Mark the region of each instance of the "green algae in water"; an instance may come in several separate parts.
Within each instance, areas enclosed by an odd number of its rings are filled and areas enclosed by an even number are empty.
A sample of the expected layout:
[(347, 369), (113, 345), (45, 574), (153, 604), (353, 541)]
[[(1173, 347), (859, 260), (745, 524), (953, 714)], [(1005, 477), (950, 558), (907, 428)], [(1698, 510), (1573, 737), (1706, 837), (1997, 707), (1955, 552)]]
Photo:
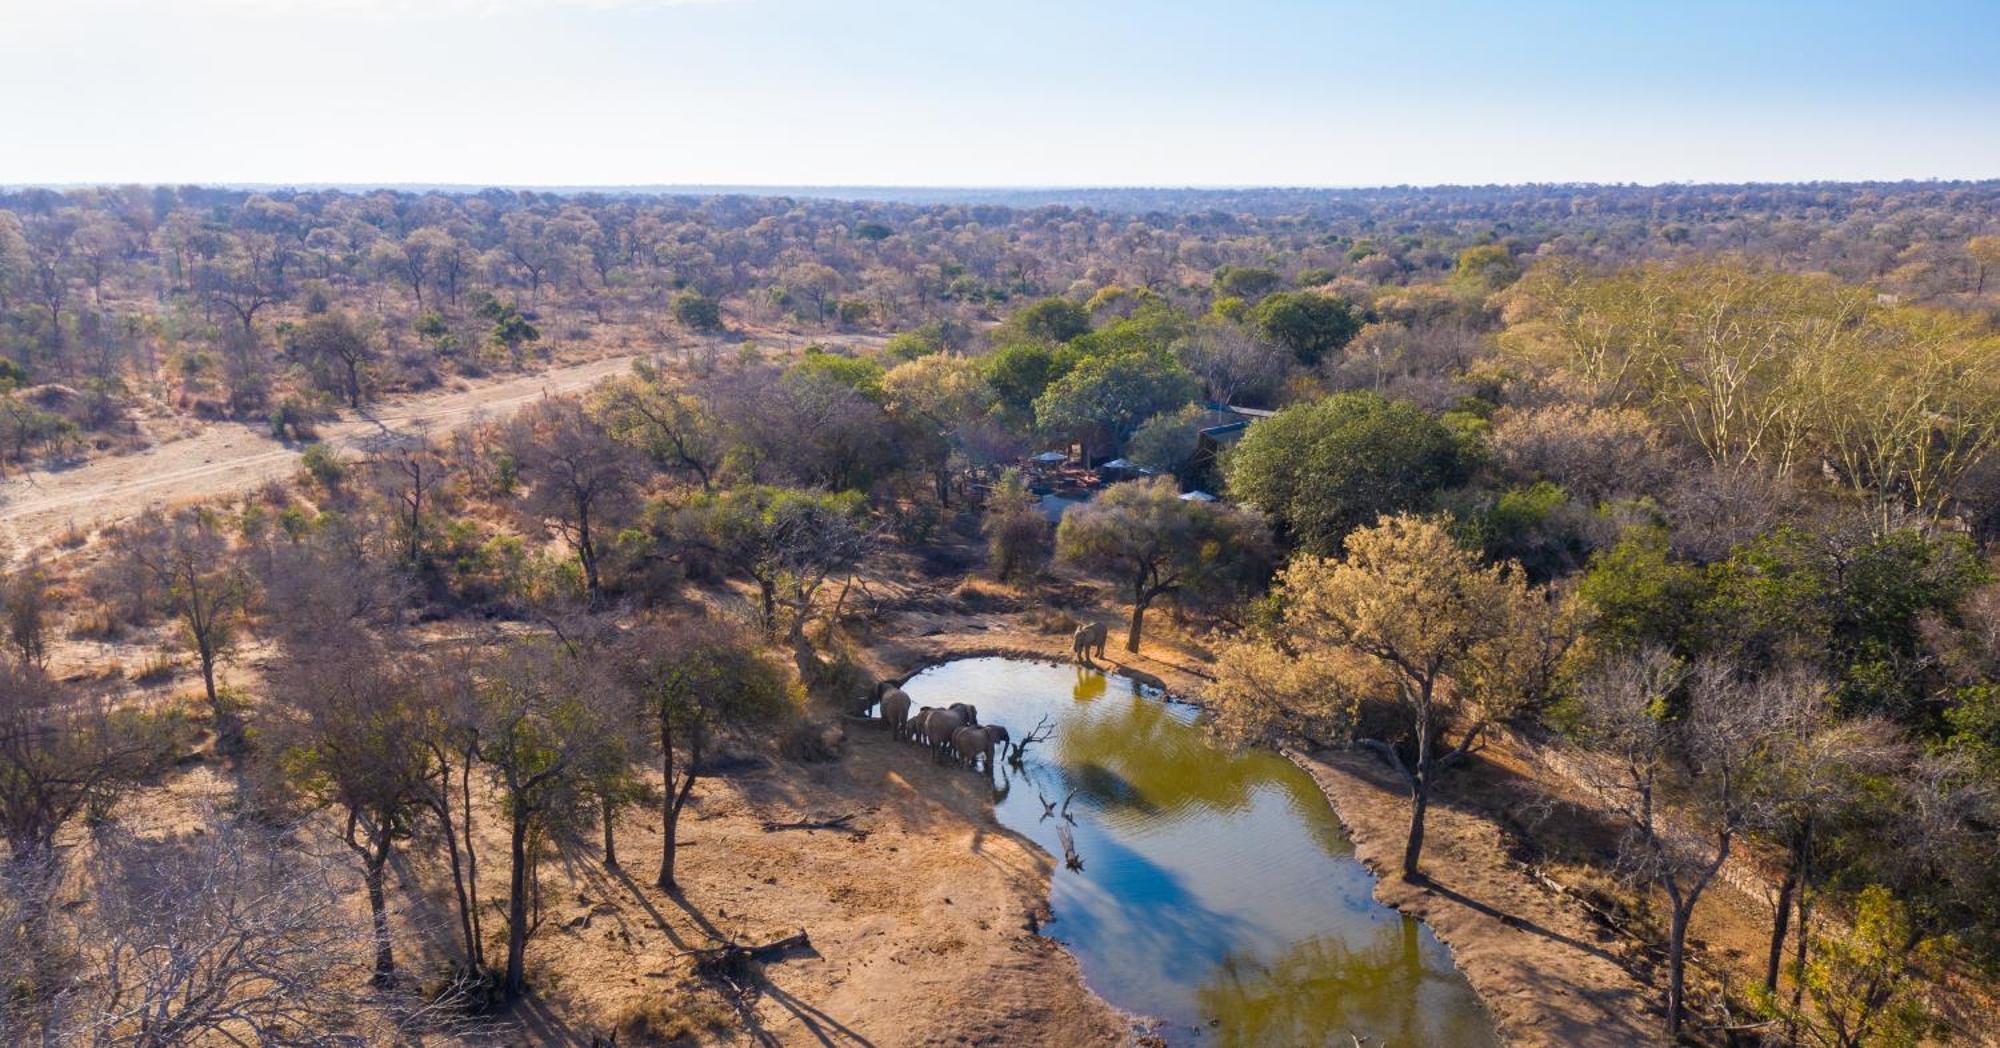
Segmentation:
[(1276, 1045), (1364, 1044), (1482, 1046), (1499, 1044), (1487, 1014), (1430, 929), (1374, 901), (1372, 875), (1354, 859), (1351, 845), (1312, 778), (1275, 753), (1233, 753), (1211, 744), (1193, 708), (1143, 694), (1132, 683), (1083, 668), (998, 658), (957, 660), (925, 671), (904, 686), (917, 705), (974, 704), (983, 722), (1006, 724), (1018, 739), (1046, 714), (1056, 725), (1053, 740), (1030, 748), (1024, 770), (998, 769), (996, 813), (1002, 823), (1060, 857), (1059, 816), (1044, 818), (1041, 797), (1059, 803), (1075, 790), (1069, 809), (1081, 873), (1057, 866), (1051, 883), (1052, 935), (1076, 954), (1090, 987), (1115, 1006), (1161, 1020), (1160, 1033), (1173, 1044)]

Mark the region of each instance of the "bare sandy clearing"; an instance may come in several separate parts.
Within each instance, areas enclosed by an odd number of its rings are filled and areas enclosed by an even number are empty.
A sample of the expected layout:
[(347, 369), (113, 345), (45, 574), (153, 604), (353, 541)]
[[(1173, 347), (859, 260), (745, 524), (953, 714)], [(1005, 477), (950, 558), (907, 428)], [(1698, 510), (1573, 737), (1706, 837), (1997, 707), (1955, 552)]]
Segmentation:
[[(0, 480), (0, 547), (18, 556), (71, 530), (86, 531), (139, 514), (151, 506), (244, 493), (272, 480), (288, 478), (295, 470), (305, 445), (281, 443), (260, 425), (220, 421), (189, 437), (160, 444), (134, 454), (97, 460), (70, 469), (38, 470)], [(445, 433), (484, 418), (502, 416), (540, 398), (585, 389), (618, 374), (648, 353), (632, 352), (487, 383), (467, 389), (433, 392), (385, 402), (319, 427), (324, 444), (351, 455), (400, 436)]]

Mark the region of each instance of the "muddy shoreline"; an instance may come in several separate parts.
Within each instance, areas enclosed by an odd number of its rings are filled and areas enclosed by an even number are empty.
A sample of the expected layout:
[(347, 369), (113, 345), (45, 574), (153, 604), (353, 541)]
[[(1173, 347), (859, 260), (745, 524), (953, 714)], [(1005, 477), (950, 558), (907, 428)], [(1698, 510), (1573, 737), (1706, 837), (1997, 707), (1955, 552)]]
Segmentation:
[[(1405, 883), (1396, 873), (1407, 831), (1408, 799), (1401, 783), (1369, 756), (1357, 753), (1306, 754), (1287, 748), (1279, 752), (1311, 776), (1355, 846), (1355, 856), (1374, 876), (1376, 901), (1427, 924), (1448, 947), (1506, 1044), (1618, 1048), (1661, 1043), (1651, 991), (1621, 965), (1586, 916), (1533, 880), (1531, 873), (1510, 859), (1498, 827), (1444, 795), (1434, 800), (1428, 826), (1425, 866), (1435, 880), (1425, 884)], [(967, 658), (1001, 657), (1067, 664), (1067, 639), (1015, 628), (978, 633), (934, 635), (900, 653), (881, 652), (904, 680), (932, 666)], [(1099, 669), (1162, 689), (1166, 700), (1201, 706), (1203, 676), (1171, 662), (1141, 655), (1144, 667), (1113, 659), (1100, 660)]]
[(1434, 797), (1428, 820), (1423, 868), (1432, 879), (1418, 883), (1404, 881), (1397, 873), (1409, 823), (1408, 794), (1373, 757), (1355, 752), (1309, 755), (1287, 748), (1280, 752), (1314, 779), (1352, 840), (1357, 858), (1375, 874), (1375, 899), (1426, 924), (1452, 951), (1454, 961), (1489, 1012), (1502, 1038), (1510, 1045), (1600, 1048), (1662, 1044), (1651, 990), (1626, 971), (1586, 918), (1534, 881), (1528, 871), (1507, 857), (1505, 844), (1497, 827), (1443, 797)]

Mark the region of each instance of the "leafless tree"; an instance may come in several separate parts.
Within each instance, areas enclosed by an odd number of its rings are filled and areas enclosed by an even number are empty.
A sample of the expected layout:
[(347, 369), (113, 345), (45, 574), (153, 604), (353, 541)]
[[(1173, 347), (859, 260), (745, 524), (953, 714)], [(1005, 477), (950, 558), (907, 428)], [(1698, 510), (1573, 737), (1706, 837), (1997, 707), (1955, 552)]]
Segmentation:
[(118, 797), (161, 756), (161, 738), (142, 717), (116, 721), (102, 700), (79, 693), (35, 667), (0, 658), (0, 834), (4, 834), (12, 865), (47, 868), (55, 862), (55, 841), (59, 830), (86, 811), (108, 812)]
[(511, 430), (510, 440), (523, 474), (532, 485), (524, 503), (530, 513), (553, 524), (575, 552), (582, 568), (588, 595), (593, 604), (602, 599), (599, 538), (633, 502), (644, 471), (632, 449), (613, 439), (577, 398), (548, 399), (522, 413)]
[(385, 874), (397, 841), (408, 837), (425, 804), (434, 773), (423, 729), (426, 711), (415, 681), (400, 669), (406, 662), (351, 619), (327, 625), (307, 638), (293, 633), (271, 675), (271, 694), (283, 708), (271, 731), (299, 793), (333, 810), (342, 825), (341, 838), (361, 862), (374, 935), (374, 979), (378, 986), (392, 983), (396, 966), (388, 918)]
[(231, 649), (238, 624), (252, 595), (249, 579), (233, 555), (228, 539), (213, 509), (195, 508), (164, 515), (152, 512), (134, 523), (119, 537), (123, 556), (151, 577), (173, 615), (181, 621), (185, 637), (198, 659), (220, 746), (233, 750), (241, 735), (236, 712), (228, 708), (216, 682), (216, 667)]
[[(1758, 771), (1750, 813), (1751, 826), (1781, 846), (1784, 855), (1783, 872), (1773, 904), (1773, 922), (1764, 981), (1766, 992), (1776, 991), (1788, 932), (1794, 935), (1797, 970), (1803, 972), (1810, 935), (1807, 923), (1817, 858), (1823, 850), (1823, 834), (1866, 797), (1871, 779), (1907, 765), (1911, 755), (1891, 723), (1878, 718), (1838, 719), (1828, 684), (1803, 670), (1787, 668), (1778, 672), (1769, 706), (1770, 748)], [(1794, 909), (1799, 917), (1796, 929), (1788, 928)]]
[(1790, 701), (1790, 681), (1748, 678), (1735, 665), (1709, 659), (1688, 668), (1663, 651), (1651, 648), (1602, 668), (1578, 690), (1585, 735), (1598, 751), (1584, 762), (1585, 777), (1627, 828), (1620, 856), (1628, 875), (1661, 888), (1669, 903), (1666, 1030), (1677, 1037), (1685, 1012), (1685, 950), (1688, 925), (1697, 903), (1727, 860), (1750, 815), (1753, 773), (1771, 738), (1774, 713)]
[(328, 860), (247, 825), (216, 821), (194, 836), (153, 842), (123, 835), (107, 840), (95, 865), (94, 906), (83, 931), (96, 975), (72, 1004), (65, 1041), (102, 1046), (153, 1048), (193, 1043), (328, 1045), (350, 1043), (358, 1016), (353, 988), (365, 975), (363, 937), (344, 911), (343, 887)]
[(378, 490), (394, 508), (403, 544), (402, 562), (412, 571), (422, 570), (426, 561), (426, 513), (436, 513), (440, 488), (453, 476), (448, 460), (426, 441), (402, 442), (377, 453), (370, 462)]

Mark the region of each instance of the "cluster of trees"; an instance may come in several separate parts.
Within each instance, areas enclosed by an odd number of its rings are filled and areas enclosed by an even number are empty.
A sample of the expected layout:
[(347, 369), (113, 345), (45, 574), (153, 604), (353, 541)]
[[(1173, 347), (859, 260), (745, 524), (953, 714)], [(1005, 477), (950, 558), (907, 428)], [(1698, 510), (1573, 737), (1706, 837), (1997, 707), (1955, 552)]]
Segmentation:
[[(410, 578), (393, 547), (323, 516), (300, 531), (259, 530), (250, 512), (226, 523), (209, 509), (139, 523), (112, 568), (180, 621), (183, 640), (203, 662), (212, 716), (132, 710), (87, 686), (55, 679), (18, 651), (0, 660), (0, 821), (5, 832), (3, 943), (22, 947), (34, 964), (13, 967), (0, 1025), (11, 1036), (161, 1044), (202, 1037), (266, 1039), (288, 1029), (317, 1037), (353, 1027), (352, 983), (326, 983), (366, 972), (381, 994), (380, 1015), (414, 1023), (526, 991), (528, 944), (540, 922), (544, 867), (558, 855), (573, 862), (601, 839), (595, 861), (617, 866), (616, 820), (635, 803), (656, 805), (666, 834), (657, 885), (676, 891), (674, 829), (717, 738), (749, 727), (776, 732), (802, 712), (797, 680), (751, 631), (692, 611), (630, 621), (580, 617), (537, 632), (424, 640), (407, 628)], [(239, 819), (218, 818), (211, 838), (134, 839), (115, 819), (119, 803), (178, 759), (206, 726), (215, 752), (237, 769)], [(392, 861), (420, 849), (449, 871), (455, 928), (393, 927), (389, 899)], [(256, 702), (213, 683), (235, 633), (255, 626), (277, 646)], [(410, 934), (457, 957), (445, 999), (424, 1000), (397, 964), (397, 939)], [(504, 903), (481, 905), (479, 869), (497, 861), (507, 871)], [(66, 918), (62, 897), (84, 871), (94, 871), (82, 917)], [(496, 818), (506, 847), (493, 855), (477, 827)], [(370, 921), (359, 929), (341, 900), (365, 896)], [(345, 849), (345, 865), (316, 846), (331, 840)], [(133, 863), (145, 876), (129, 885), (118, 878)], [(663, 792), (640, 769), (660, 767)], [(252, 830), (277, 825), (295, 840)]]
[(1497, 354), (1460, 374), (1469, 394), (1441, 412), (1363, 391), (1297, 404), (1254, 426), (1225, 462), (1230, 493), (1267, 512), (1293, 556), (1242, 635), (1223, 655), (1218, 727), (1242, 739), (1290, 735), (1376, 750), (1407, 782), (1413, 807), (1404, 876), (1419, 877), (1425, 811), (1436, 776), (1464, 760), (1482, 732), (1501, 720), (1554, 732), (1622, 831), (1621, 869), (1661, 899), (1669, 1027), (1685, 1021), (1685, 932), (1697, 904), (1732, 855), (1762, 855), (1778, 873), (1763, 996), (1742, 1003), (1777, 1015), (1792, 1035), (1844, 1044), (1897, 1043), (1928, 1028), (1919, 978), (1944, 963), (1990, 965), (2000, 944), (1991, 827), (2000, 795), (1988, 646), (1995, 588), (1986, 482), (1999, 423), (1990, 323), (1964, 313), (1899, 306), (1822, 277), (1795, 277), (1736, 261), (1597, 272), (1544, 264), (1506, 291)]
[[(527, 364), (531, 351), (586, 340), (654, 337), (671, 326), (700, 334), (769, 323), (892, 332), (929, 327), (955, 350), (979, 324), (1023, 301), (1057, 294), (1095, 314), (1161, 298), (1185, 313), (1242, 319), (1313, 366), (1354, 337), (1361, 319), (1329, 298), (1355, 301), (1382, 289), (1441, 287), (1476, 295), (1508, 284), (1530, 258), (1548, 256), (1598, 266), (1735, 253), (1787, 272), (1824, 270), (1916, 301), (1993, 308), (1992, 184), (1787, 187), (1557, 187), (1204, 194), (1153, 205), (1144, 191), (1004, 206), (981, 203), (489, 192), (471, 194), (134, 187), (0, 192), (0, 369), (0, 449), (9, 460), (76, 453), (129, 436), (126, 403), (149, 394), (197, 411), (272, 419), (281, 427), (333, 404), (356, 405), (379, 389), (421, 388), (448, 374)], [(1228, 331), (1194, 331), (1192, 355), (1233, 372), (1224, 384), (1190, 361), (1213, 394), (1271, 397), (1282, 377)], [(1081, 333), (1072, 323), (1028, 323), (1026, 334), (1057, 345)], [(61, 404), (4, 393), (55, 383), (72, 393)], [(1385, 354), (1408, 337), (1382, 331)]]
[[(144, 517), (113, 530), (108, 553), (67, 570), (24, 562), (0, 584), (0, 812), (7, 859), (0, 945), (36, 959), (0, 1021), (102, 1040), (176, 1016), (179, 970), (133, 959), (110, 981), (78, 978), (144, 937), (186, 933), (145, 891), (182, 891), (205, 863), (223, 881), (200, 918), (238, 930), (205, 946), (270, 967), (269, 991), (241, 1010), (170, 1020), (247, 1039), (321, 1012), (334, 958), (393, 998), (409, 935), (455, 955), (460, 993), (521, 994), (548, 859), (618, 861), (618, 813), (656, 805), (665, 832), (659, 887), (676, 888), (674, 829), (719, 738), (796, 718), (804, 691), (855, 692), (839, 626), (881, 551), (984, 538), (995, 574), (1032, 585), (1052, 565), (1098, 579), (1130, 613), (1130, 651), (1158, 606), (1227, 630), (1215, 723), (1234, 738), (1353, 743), (1382, 756), (1412, 795), (1405, 875), (1419, 876), (1432, 791), (1502, 723), (1559, 739), (1622, 833), (1621, 870), (1658, 893), (1672, 1025), (1684, 1018), (1687, 922), (1732, 854), (1769, 855), (1780, 873), (1761, 1007), (1799, 1036), (1856, 1044), (1919, 1029), (1926, 967), (2000, 958), (1992, 799), (2000, 790), (2000, 592), (1989, 557), (2000, 406), (1986, 235), (1991, 186), (1466, 191), (1270, 197), (1297, 210), (1129, 214), (1072, 207), (591, 196), (98, 191), (0, 196), (0, 462), (24, 461), (104, 432), (129, 394), (168, 391), (306, 438), (319, 413), (451, 371), (526, 364), (536, 348), (624, 325), (644, 338), (773, 323), (896, 331), (878, 351), (721, 352), (713, 339), (503, 421), (345, 461), (311, 445), (297, 490)], [(115, 808), (198, 736), (238, 777), (243, 803), (202, 840), (122, 837)], [(62, 636), (163, 638), (201, 680), (195, 705), (131, 710), (101, 678), (52, 676), (44, 666)], [(1010, 462), (1051, 446), (1152, 469), (1050, 522)], [(414, 848), (450, 872), (453, 928), (410, 928), (390, 920), (390, 871)], [(254, 695), (230, 686), (232, 657), (251, 638), (274, 651)], [(111, 871), (82, 915), (50, 904), (92, 862)], [(501, 928), (477, 896), (494, 862), (508, 871)], [(1219, 405), (1270, 409), (1246, 428), (1217, 431)], [(354, 930), (323, 899), (366, 897), (370, 919)], [(490, 822), (508, 842), (501, 856), (474, 829)]]

